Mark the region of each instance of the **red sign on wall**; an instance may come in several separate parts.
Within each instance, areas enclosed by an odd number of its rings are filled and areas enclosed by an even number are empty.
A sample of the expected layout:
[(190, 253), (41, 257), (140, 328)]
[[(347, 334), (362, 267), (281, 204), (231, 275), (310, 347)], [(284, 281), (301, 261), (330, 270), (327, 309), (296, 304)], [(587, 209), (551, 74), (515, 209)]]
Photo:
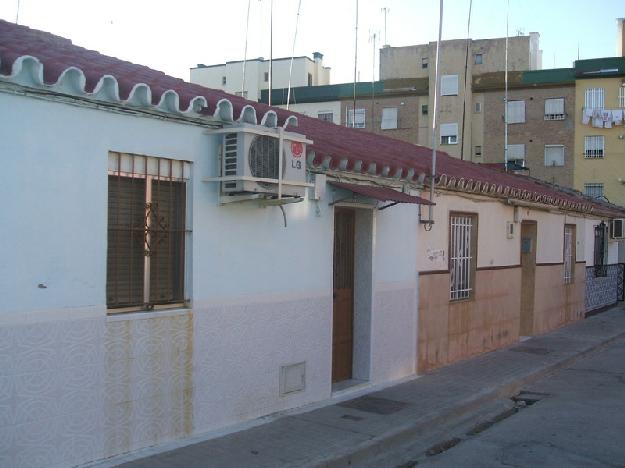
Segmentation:
[(303, 144), (300, 142), (291, 142), (291, 150), (293, 157), (300, 158), (303, 152)]

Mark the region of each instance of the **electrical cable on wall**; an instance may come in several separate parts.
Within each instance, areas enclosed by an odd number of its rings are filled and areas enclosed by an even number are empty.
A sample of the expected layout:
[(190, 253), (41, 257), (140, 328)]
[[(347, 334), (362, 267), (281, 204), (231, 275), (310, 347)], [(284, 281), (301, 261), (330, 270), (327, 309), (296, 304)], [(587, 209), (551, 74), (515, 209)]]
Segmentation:
[(470, 46), (471, 42), (470, 37), (470, 27), (472, 7), (472, 0), (469, 0), (469, 8), (467, 24), (466, 49), (465, 57), (464, 80), (464, 91), (462, 113), (461, 140), (461, 149), (460, 153), (461, 157), (461, 161), (465, 159), (464, 155), (465, 153), (465, 132), (466, 110), (467, 93), (468, 77), (468, 65)]

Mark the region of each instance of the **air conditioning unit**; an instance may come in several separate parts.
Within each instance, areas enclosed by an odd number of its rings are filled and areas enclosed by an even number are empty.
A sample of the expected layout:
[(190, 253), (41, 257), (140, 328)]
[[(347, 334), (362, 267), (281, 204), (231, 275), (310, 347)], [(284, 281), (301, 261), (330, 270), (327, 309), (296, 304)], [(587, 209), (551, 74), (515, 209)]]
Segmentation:
[(290, 132), (283, 132), (283, 153), (279, 156), (280, 132), (269, 129), (259, 130), (255, 127), (236, 127), (230, 132), (223, 132), (221, 170), (221, 189), (223, 194), (228, 195), (251, 193), (263, 193), (277, 196), (279, 192), (280, 166), (280, 156), (282, 160), (281, 167), (282, 190), (281, 195), (289, 197), (303, 197), (306, 189), (306, 140), (304, 136)]
[(625, 219), (613, 219), (610, 224), (610, 237), (613, 239), (624, 239), (625, 235), (624, 228)]

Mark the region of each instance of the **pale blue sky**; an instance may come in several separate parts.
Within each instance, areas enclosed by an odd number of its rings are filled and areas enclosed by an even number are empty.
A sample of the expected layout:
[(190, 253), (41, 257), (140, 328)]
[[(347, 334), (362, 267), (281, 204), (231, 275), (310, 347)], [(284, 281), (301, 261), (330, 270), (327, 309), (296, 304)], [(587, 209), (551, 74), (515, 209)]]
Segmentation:
[[(188, 69), (198, 63), (210, 64), (243, 59), (247, 0), (178, 0), (174, 3), (142, 0), (110, 0), (106, 2), (86, 0), (21, 0), (19, 23), (71, 38), (74, 43), (131, 61), (144, 64), (188, 80)], [(614, 56), (616, 52), (616, 17), (625, 17), (625, 0), (596, 0), (592, 2), (577, 0), (510, 0), (510, 34), (515, 35), (517, 30), (541, 33), (540, 45), (543, 50), (543, 68), (568, 67), (577, 57), (579, 43), (580, 58)], [(332, 82), (350, 82), (353, 76), (355, 0), (302, 0), (302, 5), (295, 55), (309, 55), (316, 50), (325, 54), (324, 63), (332, 68)], [(384, 39), (382, 7), (390, 8), (387, 25), (389, 44), (396, 46), (423, 43), (437, 39), (438, 0), (360, 0), (359, 43), (359, 68), (361, 81), (371, 80), (373, 48), (369, 38), (370, 32), (377, 32)], [(473, 0), (471, 38), (505, 37), (506, 0)], [(291, 52), (298, 0), (274, 0), (274, 57), (290, 56)], [(269, 56), (269, 0), (251, 0), (248, 57)], [(469, 0), (445, 0), (443, 35), (444, 39), (465, 38)], [(0, 0), (0, 18), (15, 22), (17, 0)]]

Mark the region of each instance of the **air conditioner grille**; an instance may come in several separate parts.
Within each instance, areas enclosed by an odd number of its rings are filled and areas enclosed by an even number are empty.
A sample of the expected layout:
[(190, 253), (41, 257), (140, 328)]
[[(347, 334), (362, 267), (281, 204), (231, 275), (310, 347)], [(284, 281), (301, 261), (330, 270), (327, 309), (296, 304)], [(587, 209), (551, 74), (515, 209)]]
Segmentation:
[(224, 157), (223, 176), (237, 176), (237, 147), (238, 137), (236, 133), (229, 133), (225, 135), (224, 142)]
[[(255, 137), (250, 146), (249, 153), (249, 164), (251, 173), (253, 177), (263, 178), (278, 179), (279, 167), (278, 152), (279, 154), (279, 139), (261, 135)], [(258, 182), (261, 186), (266, 187), (270, 186), (270, 183), (262, 182)], [(285, 169), (283, 163), (283, 174)]]

